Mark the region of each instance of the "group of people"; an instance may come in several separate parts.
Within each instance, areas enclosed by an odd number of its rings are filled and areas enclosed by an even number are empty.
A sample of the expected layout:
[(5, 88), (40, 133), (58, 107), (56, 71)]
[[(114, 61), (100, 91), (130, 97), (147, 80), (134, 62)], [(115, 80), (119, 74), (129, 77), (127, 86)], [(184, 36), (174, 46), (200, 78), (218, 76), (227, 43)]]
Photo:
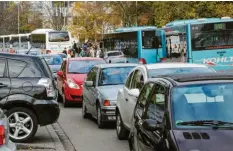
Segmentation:
[[(70, 53), (71, 57), (98, 57), (98, 58), (102, 57), (102, 53), (103, 54), (101, 50), (98, 46), (97, 44), (93, 45), (91, 43), (87, 44), (89, 43), (85, 43), (81, 46), (83, 47), (79, 47), (77, 44), (77, 43), (74, 42), (72, 48), (68, 48), (70, 49), (68, 50)], [(67, 54), (66, 50), (64, 50), (63, 53)]]

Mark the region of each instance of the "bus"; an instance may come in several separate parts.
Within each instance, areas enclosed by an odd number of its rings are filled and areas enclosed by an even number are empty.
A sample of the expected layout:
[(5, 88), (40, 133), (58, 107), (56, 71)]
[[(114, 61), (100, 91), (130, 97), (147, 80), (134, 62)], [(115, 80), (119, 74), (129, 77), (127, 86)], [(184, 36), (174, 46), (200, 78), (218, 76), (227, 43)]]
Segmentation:
[(40, 54), (56, 54), (61, 53), (65, 50), (67, 51), (68, 49), (72, 47), (71, 35), (70, 32), (66, 31), (58, 31), (51, 29), (37, 29), (33, 31), (32, 30), (31, 35), (30, 42), (32, 47), (31, 51), (38, 51), (42, 53)]
[(211, 66), (218, 72), (233, 72), (232, 63), (233, 65), (233, 19), (229, 17), (224, 17), (220, 18), (207, 18), (186, 20), (182, 20), (170, 22), (166, 26), (162, 28), (166, 43), (165, 42), (166, 47), (165, 49), (166, 55), (165, 59), (164, 57), (162, 62), (183, 62), (205, 64)]
[(30, 48), (30, 44), (29, 39), (30, 37), (30, 33), (26, 33), (28, 34), (20, 34), (10, 35), (6, 35), (0, 36), (0, 51), (7, 52), (11, 49), (15, 50), (16, 53), (19, 53), (23, 51), (24, 53), (24, 51), (28, 51)]
[[(102, 44), (102, 48), (104, 52), (104, 53), (112, 51), (119, 51), (123, 53), (124, 57), (137, 59), (136, 60), (136, 62), (143, 64), (147, 64), (160, 62), (160, 59), (165, 57), (164, 56), (165, 43), (164, 45), (165, 41), (163, 37), (161, 37), (165, 35), (159, 30), (153, 26), (147, 26), (143, 27), (129, 27), (116, 29), (116, 30), (110, 33), (107, 33), (103, 34)], [(164, 48), (161, 47), (164, 46)]]

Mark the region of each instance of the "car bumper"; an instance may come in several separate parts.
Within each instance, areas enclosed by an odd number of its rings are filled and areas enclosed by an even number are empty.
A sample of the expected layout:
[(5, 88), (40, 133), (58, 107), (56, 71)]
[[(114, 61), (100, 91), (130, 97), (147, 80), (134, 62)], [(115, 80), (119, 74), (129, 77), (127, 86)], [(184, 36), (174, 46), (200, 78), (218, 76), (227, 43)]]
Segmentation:
[(0, 147), (0, 151), (16, 151), (16, 146), (14, 142), (13, 144), (13, 142), (9, 140), (8, 143), (9, 144), (6, 144)]
[(115, 113), (116, 107), (114, 106), (110, 106), (112, 107), (103, 107), (101, 108), (102, 114), (102, 121), (105, 122), (112, 122), (116, 121), (116, 118)]
[(74, 89), (67, 87), (65, 87), (64, 90), (65, 97), (67, 101), (74, 102), (82, 102), (82, 88), (80, 89)]
[(55, 123), (58, 119), (60, 114), (60, 111), (59, 106), (56, 100), (36, 100), (34, 103), (34, 108), (36, 112), (39, 122), (40, 126), (43, 126)]

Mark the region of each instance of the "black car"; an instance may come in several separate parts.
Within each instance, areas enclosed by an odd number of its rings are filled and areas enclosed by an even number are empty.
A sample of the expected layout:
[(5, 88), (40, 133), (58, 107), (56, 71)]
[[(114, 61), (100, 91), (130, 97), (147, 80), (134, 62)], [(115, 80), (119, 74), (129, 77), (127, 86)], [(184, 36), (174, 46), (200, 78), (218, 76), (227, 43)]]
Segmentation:
[(21, 142), (29, 140), (34, 136), (37, 130), (38, 125), (43, 126), (56, 122), (60, 114), (60, 110), (57, 101), (57, 92), (51, 71), (45, 60), (41, 57), (37, 56), (14, 54), (0, 53), (0, 107), (5, 110), (9, 120), (10, 127), (9, 132), (11, 140), (15, 142)]
[(232, 141), (233, 137), (233, 86), (233, 78), (232, 74), (228, 74), (210, 73), (212, 74), (192, 75), (179, 75), (150, 79), (143, 87), (138, 98), (134, 112), (132, 122), (133, 122), (129, 137), (129, 142), (130, 150), (135, 151), (232, 151), (233, 145)]

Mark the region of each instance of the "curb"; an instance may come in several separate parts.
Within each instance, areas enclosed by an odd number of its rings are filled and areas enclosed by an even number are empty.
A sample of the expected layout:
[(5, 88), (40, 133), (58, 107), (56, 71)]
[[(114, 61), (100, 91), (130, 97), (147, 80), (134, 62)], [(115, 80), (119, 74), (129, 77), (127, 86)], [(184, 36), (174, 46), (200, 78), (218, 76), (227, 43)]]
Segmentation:
[(50, 134), (55, 146), (56, 151), (65, 151), (64, 147), (61, 142), (58, 136), (55, 131), (51, 125), (46, 126), (47, 129)]

